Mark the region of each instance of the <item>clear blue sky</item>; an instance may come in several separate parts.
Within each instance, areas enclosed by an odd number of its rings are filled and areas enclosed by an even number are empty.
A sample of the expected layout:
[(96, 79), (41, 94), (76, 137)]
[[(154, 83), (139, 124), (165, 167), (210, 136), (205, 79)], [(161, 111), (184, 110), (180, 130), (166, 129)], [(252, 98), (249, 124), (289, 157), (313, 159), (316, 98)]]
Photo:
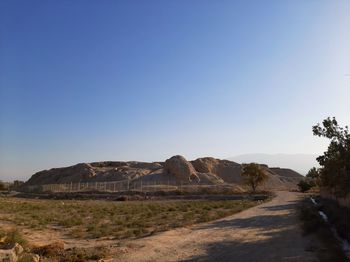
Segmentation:
[(350, 1), (305, 1), (206, 1), (192, 0), (166, 1), (26, 1), (2, 0), (0, 7), (0, 180), (27, 179), (35, 171), (83, 162), (105, 160), (126, 160), (161, 161), (175, 154), (181, 154), (190, 159), (202, 156), (227, 157), (247, 153), (322, 153), (327, 141), (312, 137), (311, 126), (328, 116), (336, 116), (343, 125), (350, 123)]

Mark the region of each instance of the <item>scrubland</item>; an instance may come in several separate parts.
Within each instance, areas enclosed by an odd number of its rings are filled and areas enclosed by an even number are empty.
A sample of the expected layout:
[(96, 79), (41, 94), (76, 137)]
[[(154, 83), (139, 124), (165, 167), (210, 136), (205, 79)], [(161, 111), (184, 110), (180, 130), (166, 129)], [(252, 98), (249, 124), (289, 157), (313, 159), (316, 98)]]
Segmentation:
[(11, 198), (0, 198), (0, 220), (9, 222), (18, 228), (30, 228), (37, 230), (53, 227), (58, 227), (66, 230), (67, 234), (74, 238), (98, 238), (107, 237), (115, 239), (119, 239), (146, 236), (160, 231), (164, 231), (169, 229), (217, 219), (223, 217), (230, 215), (255, 205), (255, 201), (243, 200), (223, 200), (219, 201), (199, 200), (192, 201), (188, 200), (164, 201), (142, 201), (124, 202), (102, 201), (48, 200), (38, 200)]

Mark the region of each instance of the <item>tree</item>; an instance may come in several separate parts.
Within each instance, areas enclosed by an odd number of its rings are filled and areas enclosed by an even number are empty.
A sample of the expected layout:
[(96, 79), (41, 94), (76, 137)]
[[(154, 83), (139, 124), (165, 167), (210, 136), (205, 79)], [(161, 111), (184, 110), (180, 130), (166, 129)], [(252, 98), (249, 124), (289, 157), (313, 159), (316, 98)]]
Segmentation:
[(306, 181), (312, 186), (319, 186), (321, 185), (320, 174), (320, 169), (313, 167), (308, 172), (306, 176)]
[(20, 189), (20, 187), (25, 183), (22, 181), (18, 180), (14, 180), (13, 184), (11, 186), (11, 190), (16, 190)]
[(347, 125), (343, 128), (339, 126), (335, 118), (328, 117), (320, 124), (313, 126), (313, 135), (327, 138), (331, 140), (327, 150), (324, 154), (318, 157), (317, 160), (322, 167), (319, 169), (320, 185), (327, 188), (336, 196), (343, 196), (350, 192), (350, 134)]
[(0, 191), (6, 190), (6, 186), (4, 182), (0, 180)]
[(311, 189), (312, 185), (308, 182), (305, 180), (301, 180), (297, 185), (299, 189), (299, 191), (304, 192), (309, 191), (307, 190)]
[(252, 188), (253, 192), (255, 192), (257, 187), (266, 181), (268, 178), (267, 174), (264, 171), (260, 166), (260, 165), (255, 163), (252, 163), (248, 164), (243, 164), (242, 175), (246, 184), (250, 186)]

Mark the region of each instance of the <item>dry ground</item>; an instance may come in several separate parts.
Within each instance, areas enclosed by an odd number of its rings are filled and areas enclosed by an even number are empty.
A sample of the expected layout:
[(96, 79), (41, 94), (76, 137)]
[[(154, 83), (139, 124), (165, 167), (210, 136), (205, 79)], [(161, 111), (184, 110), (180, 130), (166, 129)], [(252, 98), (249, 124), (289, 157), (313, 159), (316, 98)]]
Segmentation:
[(306, 251), (306, 250), (311, 241), (302, 235), (295, 207), (298, 199), (298, 193), (288, 192), (278, 192), (276, 197), (271, 201), (244, 211), (229, 217), (216, 221), (187, 228), (182, 228), (169, 231), (150, 237), (124, 243), (122, 247), (115, 248), (115, 252), (119, 255), (111, 261), (241, 261), (253, 262), (258, 261), (317, 261), (313, 252)]
[[(31, 242), (36, 242), (33, 236), (37, 232), (46, 232), (50, 231), (63, 233), (68, 237), (78, 239), (98, 239), (102, 238), (121, 239), (142, 237), (178, 227), (211, 221), (234, 214), (257, 204), (257, 201), (243, 200), (222, 200), (214, 201), (211, 200), (147, 201), (116, 202), (112, 201), (81, 201), (69, 200), (65, 201), (55, 200), (45, 200), (10, 198), (0, 198), (0, 220), (16, 227), (21, 231), (28, 232), (28, 237)], [(47, 242), (48, 238), (43, 241)]]
[[(296, 209), (299, 194), (292, 192), (278, 192), (276, 197), (271, 201), (219, 220), (175, 229), (142, 238), (125, 240), (111, 239), (75, 239), (67, 234), (62, 234), (62, 227), (41, 229), (29, 228), (24, 229), (25, 236), (29, 241), (38, 244), (44, 244), (59, 239), (64, 241), (66, 247), (86, 247), (107, 246), (112, 254), (104, 261), (227, 261), (247, 261), (251, 262), (258, 261), (317, 261), (315, 252), (308, 252), (311, 240), (302, 236)], [(11, 226), (11, 222), (3, 220), (0, 226), (5, 227)], [(170, 211), (166, 220), (172, 215)]]

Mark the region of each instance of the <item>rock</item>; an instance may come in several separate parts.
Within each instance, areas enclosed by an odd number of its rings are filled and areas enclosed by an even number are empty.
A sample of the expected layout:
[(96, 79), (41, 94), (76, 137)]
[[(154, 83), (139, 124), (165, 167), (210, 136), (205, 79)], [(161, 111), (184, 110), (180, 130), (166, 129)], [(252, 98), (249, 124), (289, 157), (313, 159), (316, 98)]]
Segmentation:
[(18, 258), (17, 256), (14, 248), (10, 249), (0, 249), (0, 261), (3, 262), (17, 262)]
[(215, 173), (215, 168), (219, 163), (220, 160), (210, 157), (206, 157), (204, 158), (199, 158), (191, 162), (193, 166), (197, 172), (206, 173)]
[(40, 260), (40, 256), (35, 254), (34, 253), (32, 257), (33, 261), (34, 262), (39, 262)]
[(68, 167), (59, 168), (55, 168), (38, 172), (31, 177), (25, 184), (24, 186), (29, 185), (38, 185), (47, 184), (62, 183), (66, 183), (84, 181), (91, 179), (95, 176), (94, 168), (89, 164), (81, 163), (76, 165)]
[(183, 156), (177, 155), (177, 156), (170, 157), (172, 158), (166, 160), (165, 163), (164, 167), (167, 172), (175, 176), (180, 180), (185, 181), (198, 181), (200, 180), (198, 176), (197, 175), (196, 171), (190, 162), (187, 161)]
[(136, 179), (149, 174), (164, 167), (159, 163), (150, 163), (132, 161), (128, 162), (106, 161), (104, 162), (82, 163), (68, 167), (58, 168), (54, 168), (49, 170), (45, 170), (35, 173), (24, 185), (24, 187), (29, 187), (34, 185), (79, 183), (94, 182), (116, 181)]
[(39, 254), (43, 256), (61, 256), (64, 251), (64, 242), (60, 241), (58, 241), (44, 246), (40, 246), (32, 249), (32, 252)]
[(240, 164), (231, 161), (225, 160), (216, 159), (211, 157), (207, 157), (203, 158), (199, 158), (191, 162), (196, 171), (202, 173), (211, 173), (216, 175), (222, 179), (226, 182), (231, 183), (235, 183), (240, 184), (242, 183), (241, 170), (242, 169)]
[(24, 250), (22, 246), (17, 243), (16, 243), (13, 249), (14, 249), (15, 252), (17, 256), (21, 254)]
[(30, 253), (25, 253), (21, 255), (18, 261), (19, 262), (39, 262), (40, 260), (40, 256), (36, 254)]
[(203, 184), (209, 185), (213, 184), (215, 185), (224, 183), (224, 181), (219, 177), (215, 174), (211, 173), (198, 173), (197, 171), (197, 175), (200, 179), (200, 183)]

